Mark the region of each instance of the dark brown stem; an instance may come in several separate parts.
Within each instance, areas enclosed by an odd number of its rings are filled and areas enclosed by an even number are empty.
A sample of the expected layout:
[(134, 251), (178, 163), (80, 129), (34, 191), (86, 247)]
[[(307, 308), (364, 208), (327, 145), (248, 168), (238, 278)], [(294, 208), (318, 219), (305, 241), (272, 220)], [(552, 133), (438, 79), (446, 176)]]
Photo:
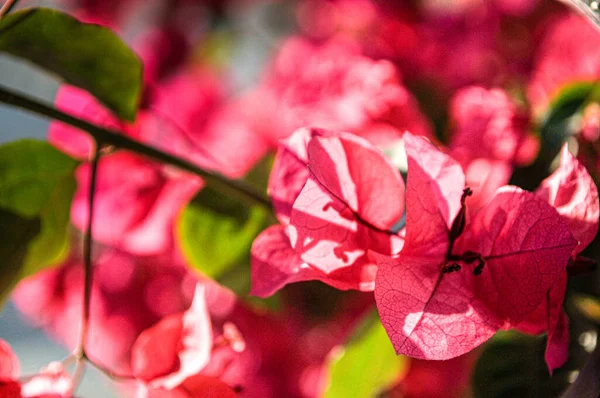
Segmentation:
[(269, 199), (246, 184), (242, 181), (228, 179), (218, 174), (207, 171), (186, 160), (146, 145), (130, 138), (119, 131), (108, 129), (95, 125), (20, 94), (0, 86), (0, 102), (27, 110), (40, 115), (63, 122), (88, 133), (97, 141), (117, 148), (131, 151), (153, 159), (163, 163), (171, 165), (201, 177), (205, 183), (221, 193), (237, 199), (250, 205), (258, 205), (270, 211), (271, 207)]
[(86, 232), (84, 236), (83, 247), (84, 275), (84, 291), (82, 317), (79, 342), (74, 355), (80, 360), (86, 358), (86, 345), (89, 326), (91, 297), (93, 277), (92, 248), (93, 227), (95, 192), (97, 177), (97, 170), (101, 152), (100, 149), (100, 143), (96, 141), (91, 166), (91, 175), (88, 195), (88, 216)]

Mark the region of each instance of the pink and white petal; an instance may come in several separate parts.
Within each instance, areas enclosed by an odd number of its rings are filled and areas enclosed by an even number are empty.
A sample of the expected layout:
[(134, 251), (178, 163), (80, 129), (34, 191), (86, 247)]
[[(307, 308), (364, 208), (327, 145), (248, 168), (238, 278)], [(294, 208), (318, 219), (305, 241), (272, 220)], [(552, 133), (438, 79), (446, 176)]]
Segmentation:
[(398, 171), (388, 158), (378, 149), (370, 144), (367, 140), (348, 133), (341, 133), (337, 136), (323, 137), (313, 137), (308, 144), (309, 167), (311, 172), (320, 183), (335, 196), (345, 203), (365, 221), (371, 225), (381, 230), (388, 230), (401, 218), (404, 212), (404, 183)]
[(213, 346), (212, 328), (211, 321), (206, 302), (205, 289), (203, 285), (197, 284), (193, 300), (189, 309), (183, 314), (181, 336), (178, 346), (178, 354), (180, 366), (178, 370), (170, 374), (152, 381), (152, 387), (163, 387), (166, 389), (172, 389), (183, 383), (185, 379), (198, 373), (207, 365), (210, 360)]
[(569, 152), (566, 144), (562, 148), (560, 166), (552, 175), (545, 179), (536, 191), (537, 195), (550, 203), (564, 217), (571, 232), (579, 243), (574, 252), (578, 253), (587, 247), (597, 234), (600, 215), (600, 207), (597, 188), (593, 180), (583, 165)]
[(131, 365), (133, 374), (136, 378), (145, 382), (150, 382), (162, 376), (168, 375), (176, 370), (178, 365), (178, 348), (181, 338), (183, 323), (181, 314), (174, 314), (164, 318), (152, 327), (143, 331), (138, 337), (133, 345), (132, 350)]
[(277, 218), (284, 225), (288, 224), (294, 202), (300, 193), (309, 177), (307, 148), (309, 140), (312, 138), (313, 134), (319, 134), (322, 130), (302, 128), (295, 132), (288, 138), (279, 142), (277, 153), (269, 179), (268, 188), (268, 193), (272, 201)]
[(65, 370), (62, 363), (58, 362), (52, 362), (38, 374), (22, 385), (21, 392), (23, 398), (30, 397), (50, 396), (65, 397), (71, 397), (75, 386), (72, 378)]
[(416, 358), (442, 360), (454, 358), (470, 351), (492, 337), (499, 327), (500, 321), (475, 299), (474, 295), (464, 283), (461, 273), (441, 274), (440, 268), (444, 260), (444, 256), (405, 256), (401, 255), (397, 258), (379, 257), (376, 284), (375, 297), (382, 322), (397, 353)]
[[(460, 201), (465, 185), (465, 177), (462, 169), (458, 162), (439, 150), (424, 138), (415, 136), (407, 132), (404, 136), (405, 146), (408, 162), (408, 180), (412, 179), (410, 175), (412, 173), (413, 188), (407, 186), (407, 210), (412, 205), (408, 203), (408, 190), (426, 190), (427, 194), (418, 194), (422, 203), (421, 209), (426, 213), (419, 212), (418, 216), (435, 213), (440, 213), (449, 231), (460, 208)], [(412, 206), (416, 205), (413, 200)]]
[(316, 272), (310, 266), (304, 262), (291, 246), (289, 238), (285, 232), (285, 227), (281, 225), (276, 225), (270, 227), (261, 233), (255, 240), (252, 246), (251, 253), (251, 289), (250, 294), (261, 297), (267, 297), (273, 294), (284, 286), (290, 283), (315, 279)]
[(285, 232), (285, 227), (279, 225), (270, 227), (262, 233), (255, 241), (252, 248), (252, 287), (251, 294), (261, 297), (268, 297), (284, 286), (290, 283), (313, 280), (317, 280), (341, 290), (348, 290), (353, 289), (363, 291), (372, 291), (374, 287), (374, 282), (377, 269), (373, 262), (365, 261), (358, 265), (343, 268), (327, 274), (304, 262), (293, 249), (290, 244), (289, 238)]
[(353, 265), (357, 260), (365, 255), (366, 249), (359, 239), (360, 222), (352, 210), (315, 180), (312, 176), (307, 182), (293, 206), (288, 232), (291, 244), (302, 260), (312, 265), (316, 268), (326, 273), (330, 273), (338, 269)]

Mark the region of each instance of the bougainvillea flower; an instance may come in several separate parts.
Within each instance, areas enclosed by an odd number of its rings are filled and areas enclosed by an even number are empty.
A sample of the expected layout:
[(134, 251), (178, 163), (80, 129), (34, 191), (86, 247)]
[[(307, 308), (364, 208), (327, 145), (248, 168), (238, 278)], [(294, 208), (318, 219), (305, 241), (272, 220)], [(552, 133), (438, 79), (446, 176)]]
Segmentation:
[(573, 254), (581, 253), (593, 240), (598, 232), (599, 212), (598, 191), (591, 176), (582, 164), (570, 153), (565, 143), (561, 153), (560, 165), (556, 171), (542, 182), (536, 193), (540, 197), (546, 200), (555, 207), (558, 212), (564, 219), (573, 235), (578, 242)]
[(20, 369), (19, 360), (12, 350), (8, 343), (0, 338), (0, 397), (5, 398), (64, 398), (71, 397), (74, 387), (73, 381), (69, 374), (65, 372), (62, 363), (56, 362), (51, 363), (37, 374), (31, 377), (25, 382), (19, 381)]
[(466, 178), (466, 183), (474, 192), (468, 203), (470, 210), (480, 209), (492, 197), (497, 189), (509, 182), (513, 166), (527, 164), (535, 158), (538, 147), (537, 139), (528, 134), (528, 115), (501, 89), (488, 89), (476, 86), (471, 86), (459, 90), (451, 100), (449, 113), (451, 118), (452, 134), (450, 141), (451, 155), (462, 165)]
[(402, 84), (397, 70), (393, 64), (385, 60), (375, 60), (363, 55), (357, 45), (351, 41), (333, 39), (320, 45), (294, 36), (284, 43), (266, 71), (259, 85), (247, 94), (246, 107), (250, 117), (246, 118), (246, 128), (256, 131), (273, 147), (277, 146), (279, 139), (287, 137), (299, 128), (306, 126), (350, 132), (363, 136), (370, 134), (395, 134), (399, 138), (405, 129), (418, 134), (431, 135), (430, 124), (419, 109), (417, 101)]
[[(574, 13), (567, 13), (552, 24), (539, 46), (536, 62), (527, 91), (528, 98), (534, 110), (539, 113), (543, 112), (564, 84), (581, 81), (595, 82), (600, 75), (600, 54), (595, 50), (600, 44), (600, 36), (594, 24), (587, 18)], [(587, 40), (578, 40), (583, 36)]]
[[(103, 156), (99, 164), (98, 182), (96, 193), (96, 210), (99, 216), (95, 218), (94, 237), (97, 241), (143, 255), (155, 254), (170, 248), (173, 239), (172, 226), (176, 214), (201, 186), (201, 179), (130, 153), (117, 153)], [(140, 111), (134, 124), (126, 124), (121, 122), (89, 94), (79, 89), (66, 85), (61, 86), (56, 99), (56, 107), (105, 127), (118, 129), (130, 137), (175, 155), (183, 157), (205, 167), (213, 169), (220, 168), (210, 158), (210, 154), (202, 150), (183, 127), (161, 115), (162, 111), (172, 113), (164, 104), (167, 98), (179, 97), (180, 113), (172, 112), (186, 129), (193, 123), (197, 124), (196, 134), (202, 133), (202, 122), (215, 107), (221, 94), (210, 74), (195, 70), (179, 75), (158, 91), (156, 103), (159, 108), (155, 111)], [(72, 156), (85, 160), (91, 156), (92, 140), (87, 134), (69, 126), (56, 122), (50, 125), (48, 137), (51, 143)], [(90, 164), (83, 164), (76, 172), (78, 188), (74, 198), (71, 214), (72, 221), (76, 227), (83, 229), (87, 226)], [(194, 95), (184, 95), (181, 81), (194, 82), (193, 88)]]
[[(177, 213), (202, 185), (199, 178), (182, 173), (169, 172), (164, 166), (127, 152), (119, 152), (101, 158), (98, 167), (98, 176), (95, 194), (94, 240), (124, 249), (133, 253), (145, 255), (159, 253), (171, 247), (173, 242), (172, 224)], [(76, 172), (78, 187), (73, 200), (71, 211), (71, 219), (74, 225), (82, 230), (86, 228), (88, 220), (88, 203), (91, 165), (86, 163), (80, 166)]]
[[(252, 267), (253, 293), (262, 296), (269, 295), (287, 283), (305, 280), (316, 279), (341, 289), (372, 290), (376, 267), (367, 257), (369, 247), (388, 254), (398, 253), (403, 241), (397, 234), (388, 232), (404, 213), (404, 184), (399, 173), (386, 156), (364, 139), (348, 133), (338, 133), (317, 129), (301, 129), (283, 143), (270, 179), (269, 190), (277, 214), (283, 225), (269, 228), (256, 239), (252, 249), (253, 263)], [(384, 198), (395, 198), (391, 202)]]
[(397, 352), (418, 358), (444, 360), (464, 354), (486, 341), (500, 328), (522, 321), (539, 306), (566, 266), (577, 243), (564, 220), (552, 206), (534, 194), (515, 187), (502, 187), (487, 205), (480, 210), (465, 227), (464, 203), (470, 190), (464, 189), (464, 176), (458, 163), (422, 138), (406, 134), (405, 139), (408, 164), (406, 235), (403, 249), (397, 257), (375, 255), (379, 266), (376, 280), (375, 297), (382, 322)]
[[(600, 214), (600, 207), (596, 185), (587, 171), (569, 151), (566, 143), (561, 152), (560, 166), (552, 175), (545, 179), (536, 191), (537, 196), (551, 204), (563, 218), (573, 236), (579, 243), (572, 252), (574, 257), (591, 243), (597, 234)], [(561, 366), (567, 360), (569, 339), (568, 328), (568, 320), (562, 308), (567, 284), (567, 270), (564, 269), (555, 285), (548, 291), (546, 299), (540, 304), (538, 308), (516, 327), (525, 332), (536, 334), (544, 332), (548, 332), (547, 345), (545, 356), (550, 371)]]
[(198, 373), (209, 363), (213, 345), (212, 327), (206, 304), (205, 291), (202, 285), (197, 285), (191, 307), (184, 313), (172, 315), (163, 319), (157, 324), (141, 333), (132, 347), (132, 367), (134, 376), (154, 388), (163, 388), (170, 390), (181, 384), (185, 379)]
[(453, 128), (450, 144), (452, 151), (452, 156), (462, 164), (477, 158), (485, 158), (504, 161), (516, 164), (526, 164), (532, 161), (536, 155), (535, 150), (537, 146), (533, 137), (527, 135), (528, 115), (501, 89), (488, 89), (477, 86), (471, 86), (459, 90), (452, 98), (449, 111)]

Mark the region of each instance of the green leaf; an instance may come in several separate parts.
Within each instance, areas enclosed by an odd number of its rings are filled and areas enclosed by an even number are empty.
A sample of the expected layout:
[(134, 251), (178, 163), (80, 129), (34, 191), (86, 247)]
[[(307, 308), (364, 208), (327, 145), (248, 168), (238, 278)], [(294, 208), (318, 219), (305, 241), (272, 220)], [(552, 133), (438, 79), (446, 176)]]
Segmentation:
[(340, 352), (330, 361), (329, 366), (330, 381), (325, 393), (324, 398), (362, 398), (375, 397), (381, 392), (393, 386), (407, 364), (405, 358), (401, 356), (397, 356), (391, 343), (375, 312), (374, 315), (369, 317)]
[(14, 254), (0, 257), (7, 260), (0, 264), (2, 275), (2, 295), (6, 294), (5, 289), (11, 288), (18, 280), (59, 262), (68, 251), (68, 239), (70, 206), (75, 189), (75, 181), (73, 175), (77, 162), (59, 151), (46, 142), (33, 140), (21, 140), (0, 146), (0, 208), (8, 229), (2, 232), (7, 234), (0, 245), (0, 252), (5, 253), (16, 250)]
[(475, 398), (480, 397), (484, 398), (557, 397), (568, 384), (568, 367), (559, 368), (551, 378), (544, 359), (545, 345), (545, 336), (531, 336), (512, 331), (509, 332), (499, 332), (486, 344), (483, 352), (476, 364), (473, 376), (473, 394)]
[(95, 24), (82, 23), (67, 14), (48, 8), (32, 8), (9, 14), (0, 20), (0, 50), (29, 61), (45, 69), (58, 75), (68, 83), (88, 91), (120, 117), (130, 121), (134, 121), (141, 93), (142, 71), (141, 61), (113, 31)]
[(509, 184), (518, 186), (527, 190), (535, 190), (544, 178), (548, 176), (552, 163), (558, 155), (564, 143), (573, 135), (580, 131), (580, 117), (587, 104), (600, 100), (600, 82), (583, 82), (572, 83), (564, 87), (549, 105), (548, 109), (539, 124), (539, 130), (541, 141), (541, 148), (534, 163), (525, 167), (515, 168)]
[(564, 87), (552, 102), (540, 126), (540, 130), (542, 138), (542, 144), (545, 151), (550, 151), (555, 156), (569, 136), (577, 132), (573, 130), (572, 119), (581, 112), (587, 104), (600, 98), (600, 87), (597, 82), (579, 82)]
[(78, 162), (52, 147), (49, 143), (42, 141), (27, 139), (4, 144), (0, 148), (0, 207), (8, 208), (20, 215), (31, 218), (40, 214), (54, 193), (56, 186), (60, 184), (65, 177), (71, 176)]
[[(218, 281), (224, 277), (238, 265), (242, 264), (247, 268), (248, 256), (253, 240), (266, 225), (267, 214), (263, 209), (256, 207), (245, 207), (235, 200), (217, 192), (209, 187), (204, 187), (182, 212), (177, 222), (177, 228), (179, 240), (184, 253), (193, 266), (204, 274)], [(233, 287), (238, 293), (243, 284), (236, 281)]]
[(22, 217), (12, 212), (0, 208), (0, 236), (0, 305), (1, 305), (17, 282), (22, 273), (30, 242), (40, 233), (40, 218), (36, 218), (30, 219)]

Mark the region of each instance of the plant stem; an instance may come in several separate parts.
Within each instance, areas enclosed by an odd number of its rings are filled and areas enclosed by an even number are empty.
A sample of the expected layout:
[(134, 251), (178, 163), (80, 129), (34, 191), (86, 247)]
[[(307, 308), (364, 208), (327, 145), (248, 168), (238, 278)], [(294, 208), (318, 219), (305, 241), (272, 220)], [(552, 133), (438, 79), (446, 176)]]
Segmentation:
[(218, 174), (207, 171), (184, 159), (167, 153), (132, 139), (118, 131), (100, 127), (44, 104), (36, 100), (14, 92), (0, 85), (0, 102), (26, 110), (65, 123), (89, 133), (96, 141), (122, 149), (131, 151), (189, 172), (203, 178), (205, 183), (222, 193), (252, 205), (259, 205), (270, 211), (271, 207), (270, 200), (243, 182), (238, 180), (230, 180)]
[(95, 192), (97, 177), (97, 172), (100, 155), (101, 142), (96, 141), (91, 166), (91, 174), (88, 198), (88, 216), (86, 232), (84, 236), (83, 249), (84, 273), (84, 286), (83, 307), (80, 333), (78, 346), (75, 353), (77, 359), (81, 360), (86, 358), (86, 345), (89, 326), (91, 297), (93, 276), (92, 251), (93, 223)]
[(0, 9), (0, 19), (6, 15), (17, 5), (18, 1), (19, 0), (7, 0)]

